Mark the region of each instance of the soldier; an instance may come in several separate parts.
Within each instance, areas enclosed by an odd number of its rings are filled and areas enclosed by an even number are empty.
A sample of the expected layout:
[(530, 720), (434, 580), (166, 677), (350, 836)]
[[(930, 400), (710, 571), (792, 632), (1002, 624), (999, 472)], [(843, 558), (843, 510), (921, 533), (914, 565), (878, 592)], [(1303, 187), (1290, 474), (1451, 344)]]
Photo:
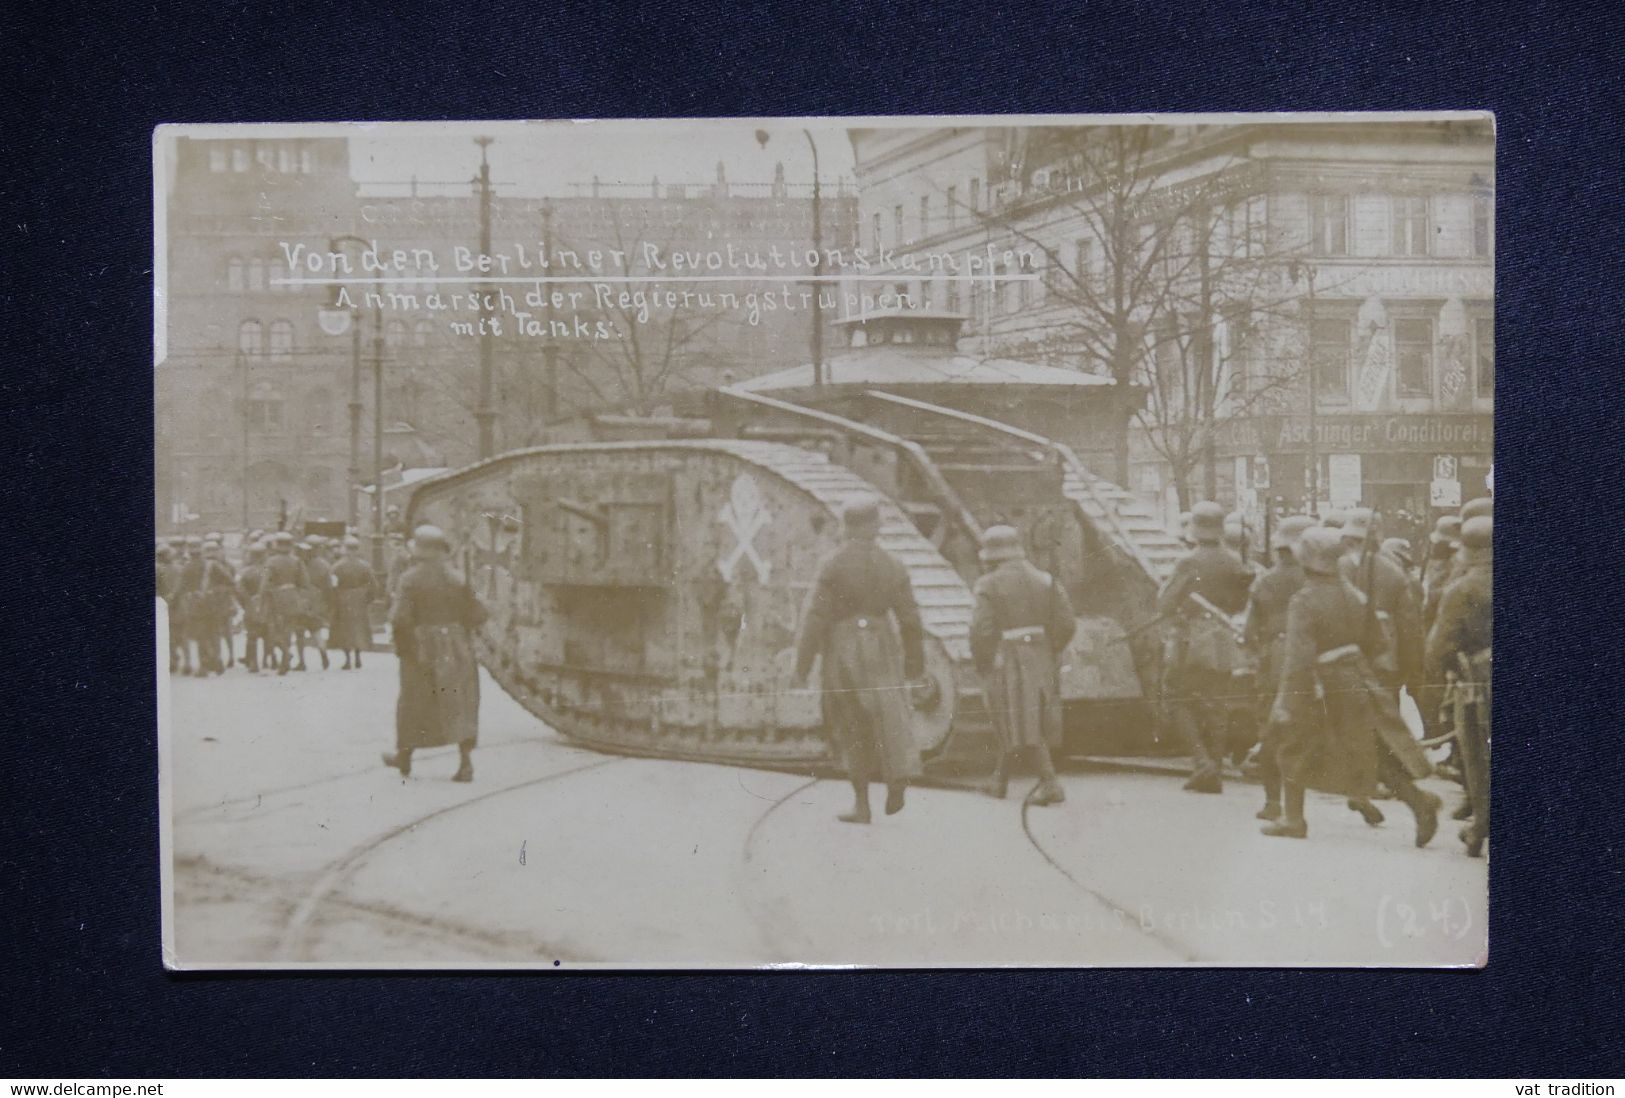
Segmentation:
[(410, 775), (412, 751), (419, 748), (457, 744), (460, 760), (453, 782), (473, 781), (472, 753), (477, 743), (479, 681), (470, 632), (485, 622), (488, 613), (464, 577), (450, 567), (450, 543), (439, 528), (427, 524), (416, 529), (411, 543), (414, 562), (402, 576), (391, 626), (400, 666), (400, 687), (396, 715), (396, 751), (382, 755), (385, 765), (396, 768), (404, 778)]
[(362, 651), (371, 644), (371, 627), (368, 615), (370, 602), (376, 595), (378, 584), (372, 568), (360, 558), (360, 540), (349, 535), (342, 543), (342, 557), (332, 569), (334, 589), (334, 613), (329, 642), (344, 651), (343, 670), (362, 667)]
[(1252, 573), (1255, 579), (1264, 572), (1264, 568), (1249, 558), (1250, 532), (1245, 516), (1239, 512), (1233, 512), (1225, 517), (1221, 542), (1222, 546), (1237, 557)]
[(1287, 608), (1292, 597), (1304, 584), (1304, 573), (1297, 559), (1298, 541), (1316, 521), (1305, 514), (1284, 517), (1272, 533), (1272, 544), (1277, 560), (1270, 570), (1255, 580), (1251, 589), (1243, 645), (1257, 668), (1255, 685), (1260, 704), (1259, 723), (1264, 729), (1258, 758), (1266, 800), (1256, 817), (1270, 821), (1281, 818), (1281, 779), (1277, 755), (1280, 745), (1272, 735), (1269, 713), (1278, 690), (1287, 623)]
[(297, 544), (306, 575), (306, 581), (300, 597), (301, 609), (297, 618), (294, 637), (299, 658), (295, 670), (306, 670), (304, 651), (307, 644), (317, 648), (323, 670), (329, 669), (329, 661), (321, 633), (328, 620), (328, 604), (331, 597), (331, 569), (321, 557), (316, 545), (307, 538)]
[(230, 648), (230, 626), (236, 603), (234, 575), (224, 561), (219, 542), (205, 541), (202, 548), (201, 567), (196, 591), (193, 632), (198, 648), (198, 675), (223, 674), (225, 669), (222, 650)]
[(410, 558), (400, 534), (392, 532), (387, 537), (385, 551), (385, 569), (386, 595), (390, 600), (394, 599), (401, 576), (410, 563)]
[[(262, 595), (265, 571), (264, 564), (265, 548), (255, 539), (244, 547), (244, 565), (238, 572), (236, 584), (238, 602), (242, 606), (245, 637), (243, 664), (249, 672), (256, 673), (260, 670), (262, 643), (264, 636), (264, 602)], [(264, 656), (268, 663), (270, 658), (268, 649)]]
[(292, 555), (293, 538), (287, 531), (279, 531), (271, 538), (271, 548), (265, 562), (262, 588), (264, 632), (269, 651), (274, 653), (278, 675), (286, 675), (290, 669), (298, 619), (303, 608), (301, 591), (308, 586), (308, 577), (304, 565)]
[(1159, 614), (1170, 621), (1170, 656), (1167, 680), (1171, 718), (1193, 750), (1193, 772), (1184, 789), (1208, 794), (1222, 792), (1221, 766), (1227, 734), (1225, 704), (1231, 692), (1232, 674), (1240, 658), (1233, 625), (1215, 615), (1238, 615), (1245, 607), (1253, 576), (1236, 556), (1221, 547), (1223, 512), (1217, 503), (1201, 502), (1192, 510), (1191, 531), (1198, 547), (1179, 561), (1159, 597)]
[(1429, 556), (1423, 571), (1422, 581), (1424, 594), (1424, 627), (1430, 627), (1445, 586), (1459, 543), (1461, 520), (1457, 515), (1446, 515), (1439, 518), (1429, 539)]
[(1406, 539), (1398, 537), (1390, 537), (1383, 540), (1379, 552), (1398, 566), (1405, 576), (1411, 599), (1419, 612), (1424, 602), (1424, 594), (1421, 582), (1414, 567), (1410, 542)]
[(846, 765), (854, 793), (854, 808), (838, 817), (843, 823), (870, 823), (869, 783), (877, 777), (887, 786), (886, 814), (902, 810), (907, 783), (920, 772), (919, 756), (913, 742), (905, 684), (924, 676), (923, 628), (906, 567), (876, 543), (881, 523), (879, 502), (871, 496), (848, 501), (842, 512), (844, 543), (822, 563), (805, 608), (798, 640), (794, 681), (798, 687), (806, 683), (815, 657), (820, 657), (824, 720)]
[[(1417, 788), (1415, 780), (1429, 775), (1433, 770), (1401, 716), (1399, 691), (1402, 686), (1416, 699), (1427, 723), (1424, 697), (1420, 608), (1414, 603), (1408, 578), (1399, 566), (1379, 552), (1365, 552), (1373, 533), (1373, 514), (1368, 508), (1351, 509), (1341, 532), (1342, 557), (1339, 562), (1340, 575), (1368, 602), (1367, 622), (1376, 628), (1366, 647), (1378, 731), (1377, 776), (1411, 810), (1416, 820), (1416, 846), (1425, 846), (1437, 831), (1440, 798)], [(1373, 827), (1383, 823), (1383, 815), (1368, 797), (1350, 796), (1349, 805)]]
[(1364, 602), (1358, 591), (1342, 578), (1339, 564), (1342, 548), (1337, 529), (1318, 526), (1303, 532), (1295, 551), (1304, 573), (1304, 584), (1289, 602), (1279, 684), (1271, 711), (1268, 738), (1275, 745), (1283, 786), (1283, 808), (1280, 818), (1263, 826), (1263, 835), (1306, 839), (1308, 831), (1303, 805), (1306, 786), (1357, 798), (1368, 797), (1374, 787), (1376, 766), (1375, 716), (1366, 682), (1369, 671), (1364, 645), (1368, 643)]
[(181, 650), (181, 675), (202, 675), (206, 673), (201, 666), (201, 650), (195, 663), (192, 654), (197, 642), (197, 635), (203, 628), (199, 595), (204, 569), (201, 537), (189, 536), (183, 541), (182, 552), (177, 563), (172, 607), (175, 612), (172, 622), (173, 636), (178, 640)]
[(1192, 512), (1186, 511), (1178, 515), (1179, 541), (1188, 550), (1194, 549), (1197, 544), (1192, 534)]
[(1018, 530), (1001, 524), (985, 531), (980, 558), (990, 569), (975, 585), (976, 603), (969, 642), (999, 738), (999, 756), (986, 791), (999, 800), (1006, 796), (1011, 756), (1030, 749), (1035, 755), (1041, 780), (1031, 802), (1046, 806), (1064, 801), (1064, 793), (1056, 778), (1050, 751), (1061, 743), (1061, 710), (1057, 659), (1075, 633), (1077, 625), (1065, 588), (1050, 575), (1027, 562)]
[(1465, 566), (1462, 575), (1443, 593), (1437, 617), (1426, 643), (1426, 664), (1431, 681), (1451, 681), (1450, 691), (1457, 741), (1463, 761), (1463, 772), (1473, 821), (1459, 833), (1470, 857), (1480, 856), (1489, 828), (1490, 784), (1489, 752), (1490, 746), (1492, 607), (1492, 516), (1475, 516), (1462, 524), (1461, 537)]

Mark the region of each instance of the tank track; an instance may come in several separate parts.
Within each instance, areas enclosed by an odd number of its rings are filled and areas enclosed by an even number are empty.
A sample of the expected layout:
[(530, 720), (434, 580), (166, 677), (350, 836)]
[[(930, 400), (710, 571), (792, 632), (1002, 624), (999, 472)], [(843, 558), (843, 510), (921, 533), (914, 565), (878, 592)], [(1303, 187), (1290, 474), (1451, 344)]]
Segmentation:
[[(880, 499), (882, 521), (879, 542), (907, 568), (920, 610), (924, 632), (939, 642), (953, 667), (956, 691), (970, 695), (971, 705), (956, 707), (956, 719), (975, 721), (977, 691), (968, 640), (975, 599), (965, 582), (892, 500), (847, 468), (830, 461), (826, 455), (775, 442), (731, 439), (689, 439), (556, 444), (511, 451), (419, 483), (406, 507), (408, 524), (416, 525), (422, 510), (461, 486), (532, 458), (563, 454), (661, 450), (727, 454), (799, 489), (837, 517), (847, 501), (864, 494)], [(731, 746), (726, 738), (696, 746), (679, 742), (663, 743), (661, 733), (650, 722), (551, 705), (524, 681), (526, 676), (484, 632), (474, 640), (478, 658), (497, 683), (524, 708), (573, 741), (614, 753), (799, 770), (823, 770), (834, 763), (823, 736), (770, 741), (765, 736)]]

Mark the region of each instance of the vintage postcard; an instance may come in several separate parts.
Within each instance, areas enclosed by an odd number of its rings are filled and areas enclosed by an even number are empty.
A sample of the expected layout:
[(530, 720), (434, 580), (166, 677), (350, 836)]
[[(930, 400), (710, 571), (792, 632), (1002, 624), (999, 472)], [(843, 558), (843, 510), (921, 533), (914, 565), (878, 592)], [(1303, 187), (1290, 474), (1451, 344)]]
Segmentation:
[(1147, 966), (1477, 966), (1487, 961), (1496, 127), (1487, 113), (1330, 115), (1014, 116), (163, 126), (155, 133), (155, 536), (166, 964), (177, 969)]

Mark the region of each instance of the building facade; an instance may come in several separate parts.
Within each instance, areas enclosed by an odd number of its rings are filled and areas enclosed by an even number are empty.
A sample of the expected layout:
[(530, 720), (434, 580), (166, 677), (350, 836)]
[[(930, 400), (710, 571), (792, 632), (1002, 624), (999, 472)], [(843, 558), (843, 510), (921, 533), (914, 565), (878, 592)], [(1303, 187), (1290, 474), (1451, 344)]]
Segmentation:
[[(1421, 525), (1432, 511), (1485, 492), (1493, 448), (1493, 127), (1488, 121), (1308, 123), (1134, 127), (1022, 127), (853, 130), (863, 239), (928, 269), (903, 287), (923, 307), (961, 311), (980, 350), (1128, 378), (1145, 392), (1128, 437), (1127, 488), (1160, 501), (1169, 516), (1202, 495), (1245, 509), (1365, 504)], [(959, 258), (961, 275), (1028, 275), (1028, 279), (949, 278), (949, 257)]]
[[(512, 285), (493, 310), (438, 307), (462, 296), (407, 281), (349, 288), (285, 283), (290, 277), (329, 273), (301, 265), (339, 252), (359, 275), (365, 252), (431, 253), (449, 275), (457, 249), (480, 250), (482, 205), (475, 187), (455, 195), (365, 193), (352, 176), (345, 139), (179, 138), (166, 206), (167, 277), (162, 357), (156, 368), (157, 522), (161, 532), (267, 528), (303, 520), (350, 518), (357, 487), (372, 483), (375, 425), (380, 423), (386, 487), (404, 469), (463, 465), (477, 457), (482, 358), (490, 361), (496, 449), (541, 443), (552, 424), (605, 407), (651, 410), (685, 389), (755, 376), (807, 358), (813, 319), (810, 313), (702, 308), (649, 309), (582, 283), (574, 300)], [(573, 194), (543, 199), (493, 194), (489, 212), (490, 252), (584, 256), (617, 248), (629, 257), (624, 274), (657, 275), (650, 257), (731, 242), (737, 248), (785, 247), (812, 238), (812, 186), (786, 183), (781, 166), (771, 184), (729, 183), (719, 167), (716, 180), (703, 184), (582, 184)], [(821, 188), (819, 223), (826, 241), (849, 241), (855, 233), (856, 194), (840, 182)], [(834, 340), (834, 310), (824, 317), (827, 344)], [(358, 523), (368, 527), (364, 493)]]

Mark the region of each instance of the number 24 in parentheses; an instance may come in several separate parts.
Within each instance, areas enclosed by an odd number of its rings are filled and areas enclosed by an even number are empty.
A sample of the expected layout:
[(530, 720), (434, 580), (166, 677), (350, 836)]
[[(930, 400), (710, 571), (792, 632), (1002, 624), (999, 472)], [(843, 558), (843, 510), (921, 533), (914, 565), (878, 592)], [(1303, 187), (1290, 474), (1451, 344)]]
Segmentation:
[(1385, 948), (1391, 948), (1395, 945), (1393, 937), (1396, 933), (1402, 938), (1419, 939), (1435, 931), (1448, 938), (1463, 940), (1471, 929), (1472, 919), (1470, 906), (1463, 897), (1450, 897), (1428, 901), (1425, 912), (1409, 903), (1395, 900), (1390, 894), (1384, 894), (1379, 902), (1377, 913), (1377, 934), (1380, 944)]

